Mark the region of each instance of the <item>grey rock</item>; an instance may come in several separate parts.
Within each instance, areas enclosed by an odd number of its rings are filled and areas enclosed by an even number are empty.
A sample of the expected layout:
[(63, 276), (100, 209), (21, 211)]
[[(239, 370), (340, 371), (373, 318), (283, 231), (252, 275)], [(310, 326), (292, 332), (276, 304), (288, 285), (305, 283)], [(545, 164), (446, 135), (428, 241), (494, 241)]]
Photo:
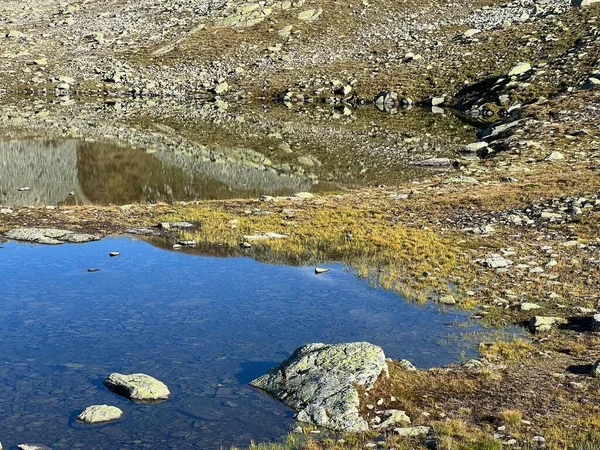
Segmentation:
[(425, 436), (429, 434), (431, 430), (428, 426), (416, 426), (414, 427), (405, 427), (395, 428), (394, 431), (395, 434), (402, 437), (412, 437)]
[(298, 411), (297, 420), (311, 423), (338, 431), (359, 432), (368, 430), (368, 424), (359, 412), (359, 394), (355, 385), (364, 386), (367, 391), (373, 388), (381, 373), (388, 375), (388, 370), (383, 350), (375, 345), (363, 342), (329, 345), (320, 343), (307, 345), (299, 348), (278, 367), (270, 369), (268, 373), (251, 382), (252, 386), (265, 390), (284, 403)]
[(508, 76), (518, 76), (523, 74), (531, 70), (532, 68), (530, 64), (526, 62), (521, 62), (512, 67), (508, 74)]
[(99, 237), (94, 235), (75, 232), (68, 230), (45, 228), (21, 228), (8, 231), (5, 235), (8, 239), (27, 242), (51, 245), (56, 245), (66, 243), (82, 243), (99, 240)]
[(483, 367), (483, 363), (479, 360), (475, 359), (470, 359), (465, 362), (460, 366), (463, 368), (469, 370), (477, 369), (481, 369)]
[(403, 370), (410, 371), (415, 371), (418, 369), (408, 360), (404, 359), (397, 362), (398, 367), (399, 365)]
[(488, 147), (488, 143), (486, 142), (474, 142), (463, 146), (462, 151), (464, 153), (477, 153), (484, 149)]
[(565, 157), (562, 153), (557, 151), (554, 151), (548, 155), (545, 159), (545, 160), (550, 162), (554, 161), (558, 161), (566, 159), (565, 158)]
[(104, 405), (94, 405), (86, 408), (77, 418), (77, 420), (87, 423), (93, 424), (107, 422), (116, 420), (122, 417), (123, 413), (120, 409), (114, 406)]
[(141, 401), (152, 401), (165, 400), (169, 398), (170, 392), (166, 385), (160, 381), (148, 375), (141, 373), (137, 373), (129, 375), (125, 375), (117, 373), (112, 373), (105, 379), (104, 384), (111, 390), (132, 400)]
[(431, 105), (434, 106), (438, 106), (443, 105), (445, 101), (445, 97), (443, 96), (439, 97), (433, 97), (431, 100)]
[(529, 311), (542, 308), (541, 307), (541, 306), (537, 304), (528, 302), (524, 302), (520, 304), (519, 309), (522, 311)]
[(447, 295), (449, 296), (441, 296), (438, 301), (440, 304), (449, 305), (453, 305), (457, 303), (455, 299), (452, 295)]
[(511, 266), (513, 263), (513, 261), (507, 259), (498, 254), (491, 254), (489, 257), (483, 260), (478, 260), (478, 263), (485, 267), (494, 269), (501, 268), (505, 268)]
[(567, 322), (565, 318), (555, 317), (536, 316), (531, 319), (529, 324), (531, 331), (535, 332), (548, 331), (554, 326), (559, 324), (563, 324)]
[(388, 410), (380, 412), (386, 419), (378, 425), (373, 428), (383, 429), (400, 424), (409, 424), (412, 422), (405, 411), (397, 410)]

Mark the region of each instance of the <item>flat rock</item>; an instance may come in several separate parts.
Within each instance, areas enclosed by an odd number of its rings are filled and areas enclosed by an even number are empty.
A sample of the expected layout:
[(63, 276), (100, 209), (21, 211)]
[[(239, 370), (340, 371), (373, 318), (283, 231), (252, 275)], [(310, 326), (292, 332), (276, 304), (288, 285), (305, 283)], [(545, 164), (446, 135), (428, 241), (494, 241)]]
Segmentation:
[(413, 437), (424, 436), (429, 434), (431, 430), (428, 426), (415, 426), (413, 427), (403, 427), (394, 429), (394, 433), (399, 436), (406, 437)]
[(77, 420), (87, 423), (93, 424), (107, 422), (116, 420), (122, 417), (123, 413), (120, 409), (114, 406), (104, 405), (94, 405), (86, 408), (77, 418)]
[(109, 389), (118, 394), (135, 401), (149, 402), (169, 399), (170, 392), (166, 385), (160, 381), (146, 374), (138, 373), (127, 375), (116, 373), (112, 373), (105, 379), (104, 383)]
[(529, 324), (531, 331), (537, 332), (546, 331), (550, 330), (554, 325), (563, 324), (567, 322), (565, 318), (555, 317), (536, 316), (531, 319)]
[(376, 426), (376, 428), (383, 429), (400, 424), (410, 424), (411, 420), (408, 416), (405, 411), (397, 410), (388, 410), (380, 412), (385, 418), (383, 422)]
[(508, 76), (518, 76), (523, 74), (531, 70), (532, 68), (530, 64), (526, 62), (521, 62), (512, 67), (508, 74)]
[(432, 158), (421, 161), (418, 162), (414, 164), (418, 166), (429, 167), (448, 167), (452, 165), (454, 161), (448, 158)]
[(541, 307), (541, 306), (537, 304), (528, 302), (522, 302), (519, 307), (521, 311), (529, 311), (542, 308)]
[(40, 444), (21, 444), (16, 447), (20, 450), (51, 450), (50, 448), (44, 445)]
[(367, 392), (373, 388), (377, 380), (383, 372), (388, 377), (388, 369), (383, 351), (380, 347), (364, 342), (329, 345), (320, 343), (306, 345), (299, 348), (277, 367), (270, 369), (266, 374), (251, 382), (252, 386), (265, 390), (278, 399), (297, 411), (297, 420), (340, 431), (359, 432), (368, 430), (368, 424), (359, 412), (360, 400), (356, 385), (364, 386)]
[(74, 232), (69, 230), (46, 228), (20, 228), (8, 231), (5, 235), (6, 238), (19, 241), (29, 242), (50, 245), (56, 245), (66, 243), (82, 243), (99, 240), (99, 237), (94, 235)]

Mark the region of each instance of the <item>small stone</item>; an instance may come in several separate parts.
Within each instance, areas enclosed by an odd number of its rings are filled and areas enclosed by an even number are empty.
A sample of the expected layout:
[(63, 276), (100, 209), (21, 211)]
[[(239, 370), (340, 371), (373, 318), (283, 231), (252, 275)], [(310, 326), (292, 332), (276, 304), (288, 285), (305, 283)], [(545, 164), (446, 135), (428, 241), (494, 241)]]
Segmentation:
[(518, 76), (523, 74), (531, 70), (532, 68), (530, 64), (526, 62), (521, 62), (516, 65), (512, 67), (508, 74), (508, 76), (512, 77), (513, 76)]
[[(404, 370), (409, 371), (415, 371), (418, 369), (408, 360), (404, 359), (397, 362), (397, 365)], [(395, 401), (395, 398), (394, 400), (391, 401)]]
[(525, 303), (521, 303), (519, 307), (521, 311), (529, 311), (542, 308), (541, 307), (541, 306), (534, 303), (524, 302)]
[(462, 152), (465, 153), (477, 153), (488, 147), (488, 143), (486, 142), (476, 142), (468, 144), (462, 147)]
[(87, 423), (93, 424), (107, 422), (116, 420), (122, 417), (123, 413), (120, 409), (114, 406), (104, 405), (94, 405), (86, 408), (77, 418), (77, 420)]
[(564, 324), (567, 322), (566, 319), (558, 317), (552, 317), (536, 316), (531, 319), (529, 324), (531, 331), (535, 332), (548, 331), (554, 326), (558, 324)]
[(448, 305), (452, 305), (456, 304), (456, 301), (454, 297), (450, 295), (446, 296), (443, 296), (439, 298), (438, 302), (441, 304)]
[(565, 157), (561, 152), (557, 151), (554, 151), (547, 156), (546, 155), (545, 161), (551, 162), (556, 161), (560, 161), (565, 159)]
[(470, 30), (466, 30), (463, 34), (464, 37), (469, 38), (470, 38), (477, 34), (481, 32), (481, 30), (477, 29), (468, 29)]
[(443, 105), (445, 101), (445, 97), (443, 96), (439, 96), (441, 97), (433, 97), (431, 100), (431, 105), (434, 106), (438, 106)]
[(413, 437), (424, 436), (429, 434), (431, 430), (428, 426), (416, 426), (414, 427), (407, 427), (395, 428), (394, 431), (395, 434), (402, 437)]
[(401, 423), (409, 424), (411, 421), (407, 415), (405, 411), (397, 410), (387, 410), (381, 413), (387, 418), (374, 428), (382, 429)]

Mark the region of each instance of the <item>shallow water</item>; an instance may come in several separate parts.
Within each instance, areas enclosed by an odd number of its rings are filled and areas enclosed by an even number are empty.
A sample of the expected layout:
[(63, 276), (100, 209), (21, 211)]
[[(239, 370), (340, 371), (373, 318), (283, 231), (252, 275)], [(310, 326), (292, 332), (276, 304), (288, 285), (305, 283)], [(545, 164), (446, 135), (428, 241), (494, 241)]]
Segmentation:
[[(135, 100), (73, 99), (66, 101), (19, 97), (0, 100), (0, 205), (121, 204), (139, 202), (182, 201), (201, 199), (256, 198), (263, 194), (284, 195), (304, 191), (328, 191), (392, 183), (430, 176), (436, 171), (416, 167), (413, 163), (432, 157), (455, 157), (461, 146), (475, 140), (475, 128), (462, 122), (450, 113), (434, 114), (419, 108), (388, 114), (368, 105), (354, 109), (347, 106), (299, 105), (289, 109), (281, 105), (265, 104), (232, 104), (227, 111), (215, 109), (214, 104), (189, 101), (149, 103)], [(8, 122), (2, 120), (4, 116), (13, 118)]]
[[(37, 246), (7, 242), (0, 249), (0, 331), (3, 363), (0, 367), (0, 439), (6, 448), (25, 442), (42, 443), (56, 449), (135, 449), (216, 449), (223, 446), (278, 439), (294, 426), (291, 411), (246, 383), (289, 355), (297, 347), (310, 342), (368, 341), (383, 347), (388, 357), (409, 359), (422, 368), (460, 361), (461, 356), (476, 354), (455, 336), (480, 330), (479, 326), (468, 323), (466, 313), (407, 303), (396, 294), (376, 289), (338, 264), (329, 265), (331, 272), (316, 276), (313, 267), (293, 267), (262, 264), (251, 259), (203, 257), (159, 249), (145, 242), (121, 238), (111, 238), (83, 245)], [(115, 370), (122, 373), (145, 372), (163, 381), (171, 388), (172, 398), (161, 404), (137, 405), (103, 388), (102, 379)], [(76, 415), (89, 405), (105, 403), (119, 406), (125, 413), (123, 420), (96, 427), (75, 422)], [(121, 251), (120, 257), (109, 258), (109, 251)], [(100, 272), (88, 273), (88, 268), (99, 268)]]

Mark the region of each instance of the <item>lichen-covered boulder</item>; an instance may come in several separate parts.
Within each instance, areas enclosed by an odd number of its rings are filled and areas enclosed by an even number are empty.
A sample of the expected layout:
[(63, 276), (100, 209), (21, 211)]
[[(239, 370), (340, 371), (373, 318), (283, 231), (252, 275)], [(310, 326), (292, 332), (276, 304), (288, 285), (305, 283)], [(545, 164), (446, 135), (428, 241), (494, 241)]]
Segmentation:
[(88, 407), (81, 413), (78, 415), (77, 419), (82, 422), (91, 424), (108, 422), (116, 420), (123, 416), (123, 412), (118, 408), (114, 406), (104, 405), (94, 405)]
[(364, 386), (367, 391), (372, 389), (380, 376), (388, 376), (388, 369), (383, 351), (380, 347), (364, 342), (329, 345), (320, 343), (307, 345), (299, 348), (278, 367), (270, 369), (266, 374), (251, 382), (252, 386), (262, 389), (296, 410), (298, 420), (339, 431), (359, 432), (368, 430), (368, 424), (359, 412), (360, 400), (356, 385)]
[(160, 381), (148, 375), (142, 373), (138, 373), (129, 375), (125, 375), (117, 373), (112, 373), (105, 379), (104, 383), (109, 389), (118, 394), (135, 401), (144, 402), (151, 402), (169, 399), (170, 392), (167, 386)]
[(6, 238), (19, 241), (29, 242), (50, 245), (56, 245), (66, 243), (83, 243), (98, 240), (99, 237), (89, 234), (73, 232), (74, 231), (49, 228), (20, 228), (8, 231), (5, 235)]

